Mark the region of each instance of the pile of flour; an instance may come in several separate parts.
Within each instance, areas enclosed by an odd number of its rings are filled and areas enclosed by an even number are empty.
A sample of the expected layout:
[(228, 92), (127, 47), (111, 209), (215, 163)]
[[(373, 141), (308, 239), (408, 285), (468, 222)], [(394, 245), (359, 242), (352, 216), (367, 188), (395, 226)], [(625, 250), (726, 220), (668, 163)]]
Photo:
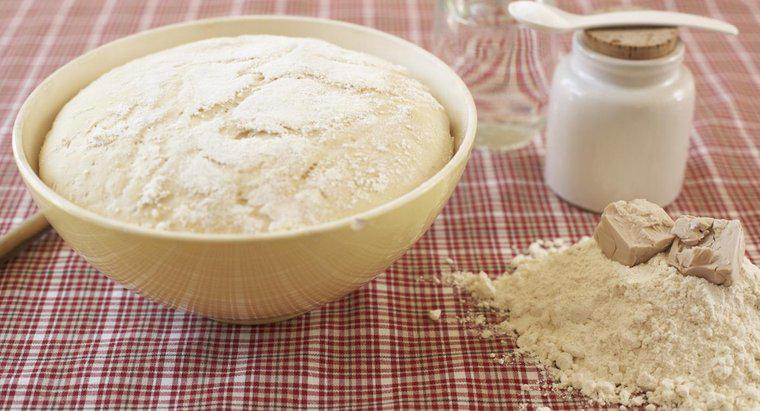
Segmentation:
[(594, 400), (606, 403), (620, 403), (628, 406), (646, 403), (690, 408), (757, 409), (760, 405), (760, 269), (745, 259), (743, 273), (735, 284), (729, 287), (714, 285), (701, 278), (681, 275), (659, 254), (644, 264), (628, 267), (606, 258), (593, 239), (585, 238), (575, 245), (567, 247), (549, 242), (531, 245), (529, 256), (521, 256), (513, 261), (514, 272), (491, 281), (487, 275), (461, 272), (449, 274), (446, 279), (468, 291), (480, 306), (505, 312), (509, 319), (493, 327), (498, 332), (516, 334), (519, 350), (545, 364), (560, 387), (575, 387)]

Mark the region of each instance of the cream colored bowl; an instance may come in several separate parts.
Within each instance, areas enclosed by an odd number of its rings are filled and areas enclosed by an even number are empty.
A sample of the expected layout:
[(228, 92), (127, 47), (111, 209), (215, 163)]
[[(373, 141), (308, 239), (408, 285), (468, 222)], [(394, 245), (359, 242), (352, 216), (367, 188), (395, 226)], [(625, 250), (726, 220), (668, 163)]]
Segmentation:
[[(459, 77), (445, 64), (426, 51), (397, 37), (365, 27), (341, 22), (301, 17), (251, 16), (204, 20), (164, 27), (137, 34), (109, 43), (74, 60), (53, 73), (32, 93), (20, 110), (13, 129), (13, 152), (21, 175), (38, 206), (63, 239), (96, 268), (115, 280), (153, 300), (225, 322), (246, 323), (265, 323), (293, 317), (340, 298), (366, 283), (404, 253), (429, 227), (454, 190), (470, 154), (476, 129), (476, 112), (472, 97)], [(404, 196), (352, 217), (289, 232), (251, 235), (203, 234), (167, 232), (143, 228), (97, 215), (68, 201), (48, 188), (37, 175), (38, 155), (45, 136), (58, 112), (78, 91), (107, 71), (138, 57), (182, 44), (207, 38), (244, 34), (269, 34), (320, 38), (343, 47), (372, 54), (408, 68), (412, 75), (427, 85), (449, 114), (456, 147), (455, 156), (437, 174)]]

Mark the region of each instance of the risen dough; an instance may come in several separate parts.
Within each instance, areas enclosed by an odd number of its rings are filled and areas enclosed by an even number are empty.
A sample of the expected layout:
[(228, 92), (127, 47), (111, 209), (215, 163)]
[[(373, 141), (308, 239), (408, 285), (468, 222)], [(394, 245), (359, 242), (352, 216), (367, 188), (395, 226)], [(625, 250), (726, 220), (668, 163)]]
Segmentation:
[(377, 58), (313, 39), (270, 36), (244, 36), (200, 41), (146, 56), (114, 69), (87, 86), (61, 110), (43, 146), (40, 159), (40, 175), (47, 184), (70, 201), (95, 212), (127, 222), (165, 230), (225, 233), (291, 230), (351, 215), (403, 195), (434, 174), (451, 158), (453, 145), (447, 114), (421, 83), (409, 77), (404, 69)]

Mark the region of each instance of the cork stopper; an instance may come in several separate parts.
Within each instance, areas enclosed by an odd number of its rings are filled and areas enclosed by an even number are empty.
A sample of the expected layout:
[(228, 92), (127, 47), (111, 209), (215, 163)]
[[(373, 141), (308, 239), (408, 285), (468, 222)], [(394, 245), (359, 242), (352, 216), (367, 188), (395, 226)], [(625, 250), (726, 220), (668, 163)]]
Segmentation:
[(628, 60), (643, 60), (654, 59), (666, 56), (675, 50), (679, 42), (678, 31), (676, 27), (618, 27), (616, 28), (602, 28), (585, 30), (583, 36), (583, 43), (590, 49), (608, 56)]

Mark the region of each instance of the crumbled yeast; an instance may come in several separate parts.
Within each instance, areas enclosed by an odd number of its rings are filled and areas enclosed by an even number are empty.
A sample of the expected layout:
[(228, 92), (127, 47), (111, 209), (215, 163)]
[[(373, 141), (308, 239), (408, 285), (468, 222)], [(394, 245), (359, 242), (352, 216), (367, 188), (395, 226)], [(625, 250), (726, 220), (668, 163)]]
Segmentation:
[(431, 310), (428, 312), (428, 316), (432, 321), (436, 321), (436, 322), (440, 320), (442, 314), (442, 310), (440, 309), (434, 309), (436, 310)]

